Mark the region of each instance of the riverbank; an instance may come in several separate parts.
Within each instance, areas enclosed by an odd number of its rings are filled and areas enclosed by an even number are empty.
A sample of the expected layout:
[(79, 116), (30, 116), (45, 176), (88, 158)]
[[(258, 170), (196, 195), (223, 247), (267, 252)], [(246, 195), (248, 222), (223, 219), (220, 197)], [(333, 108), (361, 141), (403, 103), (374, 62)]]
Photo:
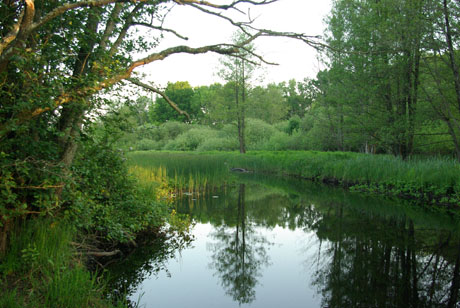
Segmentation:
[(26, 222), (18, 223), (13, 231), (8, 252), (3, 258), (0, 266), (2, 295), (0, 299), (0, 307), (16, 308), (25, 307), (125, 307), (122, 303), (115, 305), (104, 297), (104, 283), (96, 273), (91, 273), (84, 264), (84, 260), (73, 245), (76, 235), (76, 229), (67, 222), (61, 220), (41, 219), (37, 218)]
[(132, 152), (129, 156), (131, 163), (140, 166), (153, 164), (166, 166), (171, 170), (181, 170), (195, 168), (207, 168), (211, 165), (228, 171), (234, 168), (241, 168), (253, 172), (290, 176), (340, 186), (353, 191), (384, 195), (414, 200), (421, 204), (438, 208), (457, 209), (460, 203), (460, 164), (451, 159), (443, 158), (434, 158), (414, 159), (405, 161), (399, 158), (388, 155), (373, 155), (345, 152), (287, 151), (280, 152), (274, 151), (251, 151), (244, 155), (234, 152), (168, 152), (147, 151), (143, 152)]

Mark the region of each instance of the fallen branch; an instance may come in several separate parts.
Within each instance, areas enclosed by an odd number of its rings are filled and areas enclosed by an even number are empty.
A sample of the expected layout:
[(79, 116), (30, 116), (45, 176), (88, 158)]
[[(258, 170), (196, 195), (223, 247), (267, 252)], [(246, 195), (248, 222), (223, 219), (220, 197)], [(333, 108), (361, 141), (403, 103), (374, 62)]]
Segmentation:
[(108, 252), (104, 251), (90, 251), (84, 252), (84, 254), (96, 257), (108, 257), (116, 255), (121, 253), (121, 251), (117, 249), (117, 250), (112, 251)]

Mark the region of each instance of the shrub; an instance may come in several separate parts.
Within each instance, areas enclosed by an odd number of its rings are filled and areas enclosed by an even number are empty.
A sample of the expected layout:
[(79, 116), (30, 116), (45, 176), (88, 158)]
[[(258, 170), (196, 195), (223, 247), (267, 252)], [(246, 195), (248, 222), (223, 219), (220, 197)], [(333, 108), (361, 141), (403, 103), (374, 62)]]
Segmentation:
[(218, 137), (218, 133), (217, 131), (207, 127), (195, 127), (184, 133), (180, 135), (175, 139), (170, 141), (165, 145), (164, 150), (185, 151), (193, 151), (197, 149), (204, 141), (209, 139)]
[(67, 204), (66, 215), (74, 221), (77, 227), (90, 233), (96, 233), (111, 241), (126, 242), (133, 238), (136, 233), (152, 226), (161, 225), (165, 207), (156, 203), (138, 184), (137, 180), (128, 175), (128, 169), (122, 152), (114, 150), (102, 144), (94, 143), (88, 141), (80, 146), (80, 151), (72, 167), (72, 177), (74, 181), (72, 189), (66, 189), (64, 197)]
[(246, 121), (246, 143), (248, 150), (252, 150), (260, 148), (265, 142), (269, 140), (272, 135), (274, 135), (277, 130), (271, 125), (261, 120), (248, 118)]
[(217, 138), (212, 138), (204, 140), (197, 149), (197, 151), (231, 151), (236, 150), (239, 148), (238, 141), (236, 137), (232, 138), (226, 137), (215, 137)]
[(183, 133), (187, 131), (192, 128), (192, 126), (187, 124), (175, 121), (169, 121), (159, 126), (160, 131), (159, 135), (163, 137), (164, 139), (169, 140), (174, 139)]
[(141, 139), (141, 140), (137, 142), (136, 147), (135, 145), (136, 150), (148, 151), (149, 150), (161, 150), (164, 146), (166, 143), (166, 141), (162, 140), (157, 141), (149, 139)]

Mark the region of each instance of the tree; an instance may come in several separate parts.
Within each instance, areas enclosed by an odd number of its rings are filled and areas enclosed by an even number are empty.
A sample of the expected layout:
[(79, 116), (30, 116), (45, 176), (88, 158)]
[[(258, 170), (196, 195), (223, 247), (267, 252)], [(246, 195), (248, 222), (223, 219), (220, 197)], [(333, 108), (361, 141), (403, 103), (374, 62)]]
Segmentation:
[(249, 92), (247, 112), (248, 117), (257, 118), (263, 120), (268, 123), (273, 124), (280, 121), (286, 117), (288, 111), (288, 107), (284, 98), (283, 95), (282, 89), (278, 86), (274, 84), (270, 84), (265, 87), (259, 86), (254, 88)]
[[(422, 43), (426, 36), (426, 29), (430, 23), (424, 16), (431, 0), (417, 1), (413, 0), (397, 1), (393, 0), (369, 1), (341, 0), (336, 2), (329, 19), (328, 42), (331, 48), (327, 53), (329, 58), (329, 67), (333, 74), (330, 79), (328, 93), (339, 92), (335, 101), (337, 110), (340, 115), (339, 128), (347, 116), (353, 118), (355, 123), (361, 123), (362, 129), (368, 131), (373, 143), (378, 143), (384, 150), (405, 158), (414, 152), (414, 139), (417, 126), (417, 106), (419, 102), (420, 64), (423, 47)], [(380, 128), (374, 129), (375, 123), (379, 123)], [(363, 140), (365, 145), (369, 140)]]
[[(221, 61), (223, 68), (219, 73), (220, 77), (227, 81), (228, 85), (233, 88), (233, 97), (232, 102), (234, 105), (233, 112), (235, 112), (238, 131), (239, 149), (242, 154), (246, 153), (245, 134), (245, 120), (247, 105), (246, 107), (248, 93), (249, 83), (255, 68), (256, 63), (254, 61), (254, 44), (247, 45), (237, 54), (227, 58), (223, 58)], [(247, 34), (240, 32), (241, 33), (236, 33), (233, 39), (234, 44), (238, 45), (248, 40)]]
[(306, 79), (302, 82), (297, 82), (293, 79), (290, 79), (287, 84), (284, 82), (280, 84), (281, 89), (282, 88), (284, 96), (289, 107), (288, 118), (295, 116), (303, 117), (310, 106), (315, 99), (316, 94), (316, 90), (313, 84), (313, 80)]
[[(1, 193), (4, 197), (0, 208), (2, 217), (0, 223), (5, 226), (0, 235), (0, 250), (4, 249), (4, 238), (14, 217), (54, 210), (63, 204), (62, 195), (71, 174), (71, 169), (86, 122), (91, 120), (89, 115), (107, 101), (100, 94), (117, 87), (127, 81), (159, 94), (178, 112), (183, 112), (161, 91), (133, 77), (134, 71), (140, 67), (176, 54), (201, 54), (209, 52), (225, 55), (240, 55), (246, 46), (261, 36), (288, 36), (314, 45), (314, 39), (302, 34), (276, 32), (253, 27), (249, 18), (248, 22), (237, 22), (227, 16), (227, 12), (240, 9), (241, 5), (267, 5), (276, 0), (250, 0), (230, 1), (220, 4), (196, 0), (94, 0), (68, 1), (23, 0), (19, 1), (5, 0), (0, 5), (0, 81), (0, 103)], [(161, 23), (173, 4), (189, 6), (199, 14), (208, 14), (230, 23), (248, 35), (244, 42), (218, 44), (196, 47), (181, 45), (161, 50), (156, 49), (163, 32), (169, 32), (183, 39), (187, 39), (173, 29), (164, 28)], [(45, 207), (42, 200), (48, 200)]]
[(169, 120), (183, 121), (188, 120), (196, 120), (200, 118), (202, 114), (201, 107), (198, 101), (192, 99), (196, 93), (187, 81), (181, 81), (183, 82), (168, 83), (164, 93), (168, 98), (176, 104), (179, 109), (187, 113), (188, 116), (180, 114), (173, 109), (171, 107), (164, 97), (159, 97), (155, 100), (155, 104), (151, 106), (149, 111), (151, 120), (158, 123), (163, 123)]
[(445, 123), (455, 149), (457, 160), (460, 160), (460, 82), (458, 61), (458, 51), (455, 50), (455, 44), (458, 44), (459, 36), (457, 32), (451, 30), (459, 27), (459, 21), (460, 7), (457, 3), (450, 1), (434, 1), (427, 17), (432, 21), (428, 30), (426, 41), (427, 54), (422, 60), (422, 76), (423, 80), (421, 85), (423, 98), (429, 103), (438, 119)]

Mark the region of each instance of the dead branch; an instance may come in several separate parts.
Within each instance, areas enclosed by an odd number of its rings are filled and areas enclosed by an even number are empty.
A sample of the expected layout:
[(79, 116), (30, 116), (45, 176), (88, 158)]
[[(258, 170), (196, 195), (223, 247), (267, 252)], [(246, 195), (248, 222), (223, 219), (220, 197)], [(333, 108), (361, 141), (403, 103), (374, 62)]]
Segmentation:
[(127, 78), (126, 80), (136, 85), (151, 91), (158, 94), (162, 96), (170, 106), (180, 114), (186, 116), (189, 122), (191, 122), (191, 118), (189, 114), (185, 111), (181, 110), (166, 94), (158, 89), (146, 84), (141, 82), (136, 79), (132, 78)]
[(121, 251), (117, 249), (117, 250), (107, 252), (105, 251), (90, 251), (82, 252), (83, 254), (96, 257), (107, 257), (114, 256), (121, 253)]

